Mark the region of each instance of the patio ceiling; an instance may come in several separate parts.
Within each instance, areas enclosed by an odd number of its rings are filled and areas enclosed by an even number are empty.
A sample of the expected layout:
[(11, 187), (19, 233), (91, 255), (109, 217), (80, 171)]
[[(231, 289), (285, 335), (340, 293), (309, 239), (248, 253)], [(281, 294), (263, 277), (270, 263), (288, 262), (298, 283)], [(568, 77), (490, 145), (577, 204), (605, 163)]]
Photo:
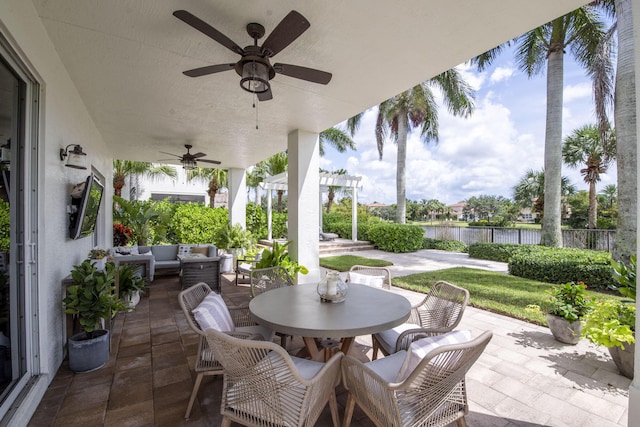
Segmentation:
[[(290, 1), (240, 0), (203, 1), (199, 0), (114, 0), (110, 1), (66, 0), (33, 0), (36, 10), (96, 125), (115, 158), (152, 161), (168, 158), (159, 151), (182, 154), (186, 143), (194, 145), (192, 152), (206, 152), (209, 158), (222, 161), (221, 167), (247, 167), (287, 147), (287, 133), (297, 129), (320, 132), (402, 91), (509, 39), (584, 4), (584, 0), (548, 0), (526, 1), (500, 0), (472, 1), (454, 0), (407, 0), (400, 2), (361, 0)], [(213, 26), (241, 46), (252, 44), (244, 28), (248, 22), (264, 24), (267, 36), (288, 12), (295, 9), (310, 21), (311, 27), (271, 61), (322, 69), (334, 75), (326, 87), (277, 74), (272, 81), (273, 100), (259, 103), (257, 111), (252, 106), (252, 96), (239, 87), (239, 76), (232, 71), (196, 78), (185, 77), (182, 71), (207, 65), (236, 62), (240, 57), (171, 15), (177, 9), (187, 10)]]

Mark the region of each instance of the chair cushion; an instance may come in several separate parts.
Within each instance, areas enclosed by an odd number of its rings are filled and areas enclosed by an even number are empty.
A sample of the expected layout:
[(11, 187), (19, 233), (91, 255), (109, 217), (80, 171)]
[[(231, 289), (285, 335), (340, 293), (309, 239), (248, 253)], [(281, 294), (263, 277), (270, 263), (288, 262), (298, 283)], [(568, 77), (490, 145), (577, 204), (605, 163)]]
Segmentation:
[(220, 331), (234, 331), (235, 329), (230, 313), (226, 304), (223, 299), (219, 294), (213, 292), (208, 294), (192, 312), (201, 329), (205, 331), (208, 329), (214, 329)]
[(352, 283), (359, 284), (376, 287), (382, 287), (384, 283), (385, 276), (377, 276), (352, 272), (349, 272), (349, 282)]
[(381, 346), (389, 353), (395, 352), (396, 344), (400, 334), (408, 330), (413, 329), (420, 328), (420, 325), (409, 323), (405, 323), (391, 329), (380, 332), (376, 334), (376, 338), (377, 338)]
[[(296, 357), (294, 356), (289, 356), (296, 367), (300, 376), (307, 380), (311, 380), (321, 370), (324, 365), (324, 363)], [(275, 360), (280, 357), (277, 352), (271, 351), (266, 358)], [(267, 361), (263, 359), (263, 360), (257, 364), (261, 365)], [(276, 379), (280, 380), (280, 376), (276, 376)]]
[(400, 371), (406, 358), (406, 351), (402, 350), (401, 351), (377, 360), (364, 364), (378, 375), (385, 381), (389, 383), (395, 383), (399, 376)]
[(235, 328), (235, 331), (242, 332), (246, 332), (254, 334), (260, 334), (265, 341), (272, 341), (274, 337), (275, 333), (271, 330), (263, 326), (259, 325), (254, 325), (250, 326), (246, 326), (240, 327)]
[(177, 260), (177, 255), (178, 245), (155, 245), (150, 248), (153, 254), (156, 261), (173, 261)]
[(410, 346), (398, 377), (398, 381), (402, 381), (408, 377), (427, 354), (433, 350), (443, 345), (459, 344), (468, 342), (471, 338), (471, 333), (467, 330), (456, 330), (441, 335), (423, 338), (413, 342)]

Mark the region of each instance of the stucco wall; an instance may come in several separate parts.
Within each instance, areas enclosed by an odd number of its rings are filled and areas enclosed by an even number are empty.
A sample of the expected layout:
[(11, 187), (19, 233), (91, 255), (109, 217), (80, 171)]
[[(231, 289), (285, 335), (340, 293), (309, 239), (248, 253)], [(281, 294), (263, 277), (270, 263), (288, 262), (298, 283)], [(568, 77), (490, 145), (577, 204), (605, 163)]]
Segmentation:
[(40, 335), (40, 368), (45, 380), (40, 382), (20, 409), (24, 416), (35, 410), (39, 397), (55, 374), (63, 359), (64, 323), (61, 280), (68, 275), (72, 266), (84, 259), (93, 245), (93, 238), (86, 238), (73, 241), (68, 238), (68, 222), (66, 207), (69, 201), (69, 191), (73, 185), (83, 181), (91, 171), (67, 168), (59, 158), (59, 150), (70, 144), (81, 144), (88, 157), (89, 163), (105, 177), (105, 207), (99, 242), (103, 242), (103, 246), (111, 246), (111, 214), (112, 180), (111, 157), (103, 141), (70, 77), (62, 64), (32, 3), (27, 0), (3, 0), (0, 4), (0, 31), (40, 85), (40, 109), (39, 136), (37, 142), (38, 177), (37, 272), (38, 278), (37, 289), (37, 310)]

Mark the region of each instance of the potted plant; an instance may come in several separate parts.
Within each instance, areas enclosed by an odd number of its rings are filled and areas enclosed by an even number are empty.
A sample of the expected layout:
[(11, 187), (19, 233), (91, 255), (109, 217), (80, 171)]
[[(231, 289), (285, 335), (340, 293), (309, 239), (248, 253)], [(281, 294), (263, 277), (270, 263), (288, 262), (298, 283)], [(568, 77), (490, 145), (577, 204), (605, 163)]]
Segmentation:
[(636, 257), (631, 255), (629, 265), (612, 260), (613, 279), (617, 282), (617, 286), (610, 286), (629, 299), (625, 300), (610, 300), (594, 302), (590, 311), (584, 319), (582, 334), (594, 344), (606, 346), (616, 366), (622, 375), (633, 379), (634, 371), (635, 337), (636, 261)]
[(214, 237), (214, 244), (220, 249), (226, 252), (220, 255), (221, 259), (220, 272), (228, 272), (232, 271), (236, 258), (243, 255), (245, 251), (253, 247), (255, 243), (250, 231), (244, 229), (240, 224), (232, 225), (226, 222), (222, 227), (218, 229)]
[(139, 274), (138, 270), (135, 266), (128, 264), (121, 264), (118, 269), (118, 275), (119, 297), (122, 301), (129, 309), (129, 311), (136, 307), (140, 300), (141, 293), (144, 289), (145, 285), (145, 279)]
[(285, 268), (291, 277), (295, 280), (297, 273), (306, 274), (308, 273), (308, 269), (304, 266), (299, 264), (295, 261), (291, 260), (290, 256), (287, 250), (288, 245), (292, 242), (289, 241), (284, 244), (281, 244), (276, 241), (274, 241), (271, 249), (265, 248), (262, 252), (260, 260), (256, 263), (255, 268), (265, 268), (277, 266), (281, 266)]
[(104, 329), (103, 322), (108, 321), (118, 312), (126, 308), (115, 295), (115, 278), (116, 266), (111, 262), (107, 262), (104, 271), (99, 271), (91, 260), (87, 259), (80, 264), (73, 267), (71, 274), (73, 284), (67, 288), (67, 294), (63, 301), (66, 313), (76, 316), (83, 331), (70, 337), (69, 338), (69, 365), (71, 370), (75, 372), (88, 372), (99, 368), (107, 362), (109, 357), (109, 331)]
[[(586, 294), (587, 285), (582, 282), (571, 282), (550, 288), (547, 292), (548, 298), (543, 305), (542, 309), (546, 314), (547, 322), (551, 332), (555, 339), (560, 342), (573, 345), (577, 344), (580, 340), (582, 327), (581, 320), (585, 315), (589, 309), (589, 300)], [(532, 305), (527, 308), (534, 310), (540, 310), (540, 306)]]
[(107, 260), (110, 255), (108, 251), (99, 248), (95, 248), (90, 250), (88, 256), (90, 260), (94, 260), (97, 270), (104, 270), (105, 266)]

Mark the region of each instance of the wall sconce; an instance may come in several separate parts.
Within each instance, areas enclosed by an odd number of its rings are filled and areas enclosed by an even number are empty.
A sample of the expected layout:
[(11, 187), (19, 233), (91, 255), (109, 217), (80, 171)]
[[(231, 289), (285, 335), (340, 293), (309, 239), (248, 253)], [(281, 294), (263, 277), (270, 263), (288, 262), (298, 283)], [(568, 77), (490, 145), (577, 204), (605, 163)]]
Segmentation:
[[(83, 151), (81, 146), (77, 144), (70, 144), (64, 149), (60, 149), (60, 160), (64, 161), (67, 156), (68, 158), (67, 162), (65, 166), (68, 167), (78, 169), (87, 169), (85, 164), (86, 158), (86, 153)], [(69, 150), (70, 146), (74, 148), (70, 152)]]

